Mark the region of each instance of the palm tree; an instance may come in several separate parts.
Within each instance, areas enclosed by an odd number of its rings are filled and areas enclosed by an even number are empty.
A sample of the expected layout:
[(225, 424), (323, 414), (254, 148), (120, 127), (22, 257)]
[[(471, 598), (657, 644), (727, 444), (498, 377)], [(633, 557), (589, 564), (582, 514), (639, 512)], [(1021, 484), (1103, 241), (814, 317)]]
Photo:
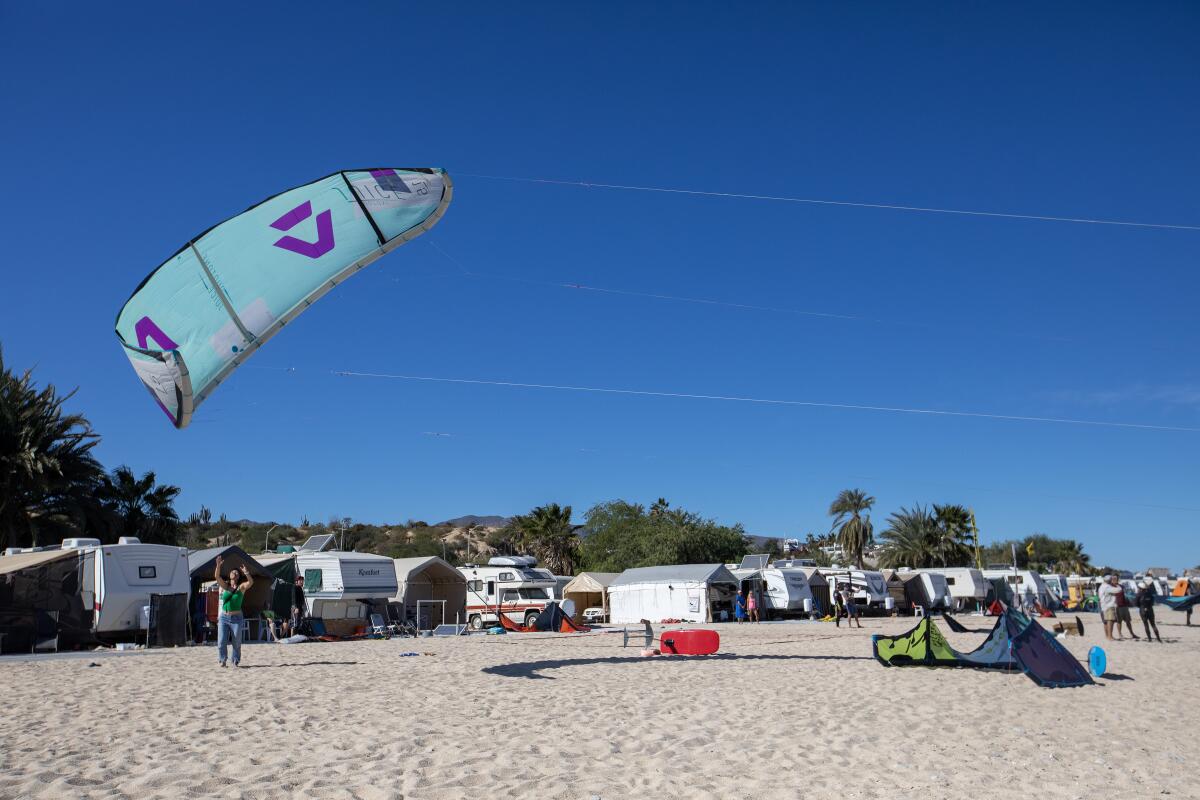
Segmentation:
[(534, 509), (528, 514), (515, 516), (509, 524), (524, 549), (535, 556), (555, 574), (573, 574), (578, 563), (580, 542), (571, 523), (572, 507), (551, 503)]
[(888, 526), (881, 534), (884, 544), (880, 559), (880, 565), (889, 568), (909, 567), (914, 568), (928, 567), (936, 563), (939, 536), (937, 519), (926, 508), (916, 505), (912, 509), (902, 508), (889, 516)]
[(93, 497), (103, 469), (90, 451), (100, 440), (82, 415), (64, 413), (63, 406), (74, 394), (59, 396), (52, 384), (39, 391), (33, 384), (30, 370), (19, 376), (7, 369), (0, 349), (0, 528), (5, 529), (4, 540), (8, 546), (36, 545), (100, 521)]
[(135, 536), (148, 543), (176, 544), (179, 531), (179, 519), (172, 504), (182, 489), (169, 485), (157, 485), (155, 472), (146, 472), (139, 478), (126, 466), (119, 466), (104, 478), (98, 493), (101, 503), (113, 516), (113, 536)]
[(849, 557), (853, 557), (858, 568), (863, 569), (863, 552), (873, 538), (873, 526), (867, 513), (874, 506), (875, 499), (859, 489), (842, 490), (829, 508), (829, 515), (834, 518), (831, 528), (831, 533), (836, 532), (837, 541), (843, 552)]
[(937, 566), (960, 566), (970, 562), (973, 550), (972, 513), (962, 505), (952, 504), (941, 505), (933, 504), (933, 511), (938, 530), (934, 548), (934, 557)]

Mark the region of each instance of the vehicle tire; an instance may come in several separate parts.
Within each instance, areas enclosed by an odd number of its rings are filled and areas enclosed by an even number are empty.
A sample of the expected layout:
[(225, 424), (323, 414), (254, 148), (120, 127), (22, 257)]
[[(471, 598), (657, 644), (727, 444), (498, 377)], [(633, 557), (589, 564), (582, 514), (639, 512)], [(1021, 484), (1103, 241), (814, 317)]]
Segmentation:
[(534, 622), (538, 616), (538, 612), (527, 612), (524, 618), (524, 626), (528, 628), (533, 626)]
[(470, 616), (468, 622), (470, 629), (478, 631), (483, 629), (484, 625), (481, 615), (475, 614)]

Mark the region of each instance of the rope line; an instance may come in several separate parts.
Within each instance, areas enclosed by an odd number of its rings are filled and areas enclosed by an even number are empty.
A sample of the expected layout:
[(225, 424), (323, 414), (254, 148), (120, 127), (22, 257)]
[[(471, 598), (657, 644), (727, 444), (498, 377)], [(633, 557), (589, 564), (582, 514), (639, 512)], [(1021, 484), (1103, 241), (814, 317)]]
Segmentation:
[(668, 398), (709, 400), (714, 401), (866, 411), (936, 416), (948, 416), (999, 420), (1177, 432), (1200, 433), (1200, 428), (1064, 418), (998, 414), (980, 412), (913, 408), (735, 396), (597, 387), (425, 376), (334, 370), (335, 375), (346, 377), (368, 378), (536, 389)]
[(874, 209), (1025, 220), (1171, 230), (1200, 231), (1200, 225), (1173, 224), (1000, 212), (837, 200), (737, 193), (577, 181), (464, 173), (457, 173), (462, 177), (539, 184), (570, 186), (616, 190), (742, 199), (803, 204)]

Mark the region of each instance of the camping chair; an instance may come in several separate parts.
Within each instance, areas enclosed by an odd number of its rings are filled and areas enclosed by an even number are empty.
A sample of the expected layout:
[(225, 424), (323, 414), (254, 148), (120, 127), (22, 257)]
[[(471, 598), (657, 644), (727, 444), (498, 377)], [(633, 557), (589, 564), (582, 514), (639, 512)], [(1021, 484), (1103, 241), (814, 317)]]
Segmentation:
[(267, 610), (263, 610), (261, 613), (262, 620), (260, 630), (260, 641), (278, 642), (278, 638), (275, 628), (277, 617), (273, 611)]
[(369, 618), (370, 622), (370, 634), (382, 636), (386, 638), (395, 633), (399, 630), (397, 625), (386, 622), (383, 615), (379, 613), (372, 613)]

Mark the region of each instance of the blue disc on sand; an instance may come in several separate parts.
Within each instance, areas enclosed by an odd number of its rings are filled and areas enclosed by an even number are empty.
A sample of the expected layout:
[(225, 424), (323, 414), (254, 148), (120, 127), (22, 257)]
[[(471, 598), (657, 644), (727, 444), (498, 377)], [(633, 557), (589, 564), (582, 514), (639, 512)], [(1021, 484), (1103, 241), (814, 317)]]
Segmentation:
[(1100, 677), (1105, 673), (1107, 664), (1106, 653), (1100, 646), (1092, 646), (1088, 653), (1088, 662), (1089, 670), (1093, 677)]

